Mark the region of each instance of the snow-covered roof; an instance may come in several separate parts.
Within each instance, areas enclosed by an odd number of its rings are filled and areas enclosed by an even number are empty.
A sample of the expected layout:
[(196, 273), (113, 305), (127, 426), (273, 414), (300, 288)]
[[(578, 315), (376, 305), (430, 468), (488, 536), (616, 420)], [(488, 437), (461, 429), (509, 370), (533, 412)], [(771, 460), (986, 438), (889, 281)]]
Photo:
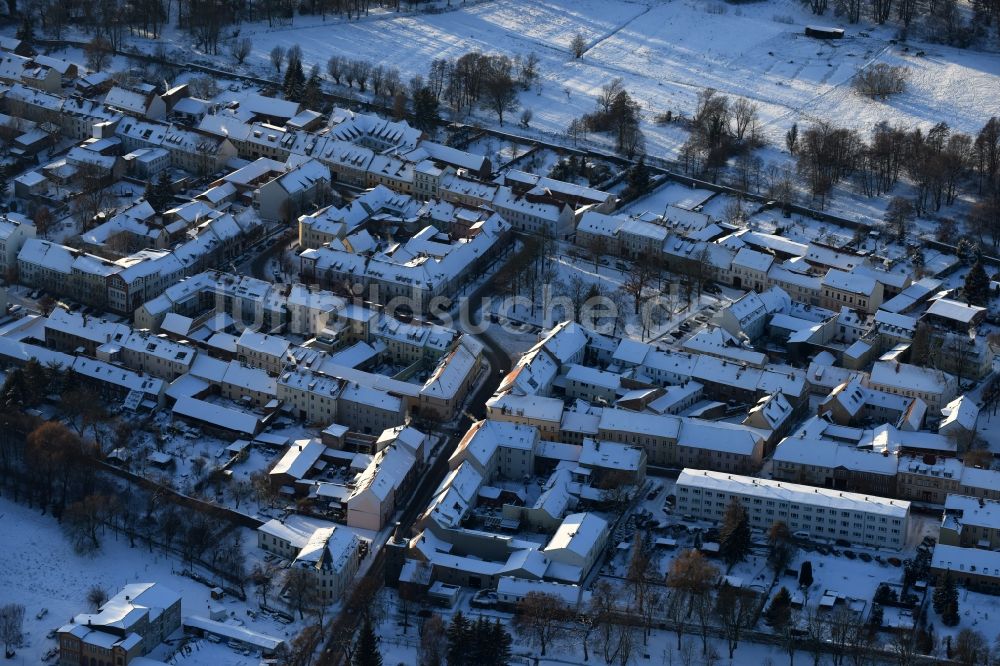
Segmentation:
[(127, 631), (143, 620), (152, 621), (159, 617), (163, 612), (181, 600), (180, 595), (160, 583), (134, 583), (126, 585), (117, 594), (106, 601), (96, 613), (83, 613), (76, 615), (73, 619), (74, 624), (91, 628), (106, 629), (115, 633)]
[(643, 467), (644, 451), (640, 448), (614, 442), (597, 440), (590, 438), (584, 438), (582, 448), (578, 462), (583, 466), (599, 468), (629, 471), (638, 471)]
[[(183, 617), (183, 626), (193, 628), (210, 635), (218, 636), (244, 644), (253, 646), (268, 653), (272, 652), (285, 643), (285, 639), (271, 636), (249, 629), (245, 627), (213, 620), (197, 615), (191, 615)], [(133, 664), (137, 662), (133, 660), (129, 662)]]
[(849, 251), (839, 250), (813, 242), (809, 244), (805, 257), (808, 262), (839, 269), (846, 271), (850, 270), (864, 262), (864, 258), (857, 255)]
[(945, 501), (945, 514), (955, 517), (962, 526), (974, 526), (994, 530), (1000, 530), (1000, 501), (991, 500), (963, 495), (949, 494)]
[(677, 438), (681, 429), (681, 419), (675, 416), (638, 413), (626, 410), (614, 408), (605, 408), (600, 415), (599, 432), (628, 432), (670, 438)]
[(945, 418), (940, 422), (939, 431), (948, 430), (954, 427), (960, 427), (970, 432), (974, 430), (980, 412), (980, 408), (972, 398), (966, 395), (961, 395), (946, 405), (941, 411)]
[(588, 233), (592, 235), (599, 236), (612, 237), (616, 235), (628, 219), (620, 215), (609, 215), (593, 211), (586, 211), (577, 226), (577, 233)]
[(326, 451), (326, 447), (321, 441), (314, 439), (308, 440), (297, 440), (291, 444), (282, 457), (271, 470), (270, 475), (287, 475), (295, 479), (303, 479)]
[(584, 559), (588, 554), (607, 532), (608, 528), (608, 522), (594, 513), (586, 512), (567, 515), (557, 529), (543, 550), (547, 555), (559, 550), (565, 550), (570, 552)]
[(277, 380), (261, 369), (245, 366), (234, 360), (229, 362), (225, 373), (222, 379), (222, 383), (231, 385), (238, 388), (273, 396), (277, 395)]
[(680, 474), (676, 483), (678, 488), (684, 486), (752, 496), (802, 504), (821, 505), (842, 510), (856, 511), (864, 513), (877, 513), (896, 518), (905, 518), (909, 512), (910, 502), (901, 500), (879, 497), (766, 479), (711, 471), (686, 468)]
[(490, 398), (486, 403), (488, 409), (498, 411), (502, 414), (508, 414), (533, 419), (558, 423), (562, 416), (564, 404), (561, 399), (551, 397), (518, 395), (510, 393), (504, 393)]
[(123, 110), (124, 111), (136, 114), (144, 114), (148, 107), (151, 99), (150, 95), (141, 93), (118, 86), (114, 86), (109, 90), (104, 99), (104, 103), (108, 106)]
[(510, 169), (498, 180), (503, 184), (516, 184), (522, 187), (530, 188), (529, 192), (538, 193), (551, 193), (582, 200), (586, 202), (601, 203), (613, 198), (611, 194), (592, 188), (554, 179), (536, 174), (522, 171), (515, 169)]
[(927, 314), (942, 318), (949, 319), (967, 324), (971, 323), (975, 318), (985, 312), (986, 308), (974, 305), (962, 303), (953, 299), (943, 298), (935, 299), (925, 313)]
[(284, 358), (291, 345), (290, 341), (279, 335), (270, 335), (247, 328), (246, 327), (238, 339), (237, 345), (244, 348), (270, 356), (278, 358)]
[(677, 437), (677, 445), (696, 448), (720, 451), (736, 455), (751, 456), (756, 452), (759, 443), (763, 438), (759, 431), (741, 424), (734, 424), (721, 421), (717, 422), (707, 421), (695, 418), (681, 418), (680, 423), (680, 431)]
[(178, 397), (172, 411), (176, 415), (198, 420), (211, 425), (244, 434), (254, 435), (260, 429), (260, 417), (254, 414), (208, 402), (188, 396)]
[(1000, 578), (1000, 552), (973, 548), (967, 548), (941, 544), (937, 544), (934, 549), (931, 564), (932, 568), (940, 570), (949, 570), (957, 572), (970, 573), (986, 577)]
[[(550, 595), (557, 598), (569, 607), (576, 607), (581, 601), (583, 589), (579, 586), (539, 580), (532, 580), (507, 576), (501, 576), (497, 585), (497, 593), (508, 602), (515, 602), (524, 598), (528, 593), (535, 592)], [(528, 553), (534, 551), (522, 551)]]
[(828, 440), (797, 437), (787, 437), (779, 443), (774, 452), (773, 459), (775, 463), (788, 463), (833, 469), (842, 468), (854, 472), (896, 476), (898, 461), (896, 455), (870, 451)]
[(538, 439), (538, 431), (535, 427), (503, 421), (485, 420), (473, 424), (461, 439), (451, 460), (457, 460), (470, 457), (476, 463), (479, 470), (484, 471), (497, 451), (502, 448), (532, 450)]
[(74, 360), (71, 367), (74, 373), (105, 383), (112, 384), (128, 390), (140, 391), (145, 394), (159, 396), (164, 388), (164, 381), (148, 375), (141, 374), (119, 366), (78, 355)]
[(823, 278), (822, 282), (823, 286), (832, 288), (845, 292), (869, 296), (875, 292), (877, 284), (876, 280), (866, 275), (847, 272), (836, 269), (830, 269)]
[(766, 273), (774, 261), (773, 255), (762, 253), (747, 247), (743, 247), (737, 253), (732, 262), (734, 267), (741, 267)]
[(461, 387), (465, 384), (476, 364), (481, 350), (474, 347), (479, 343), (474, 343), (469, 336), (463, 336), (453, 350), (442, 358), (421, 389), (421, 395), (438, 397), (447, 400), (455, 397)]
[(437, 522), (444, 527), (457, 527), (468, 511), (474, 505), (479, 489), (484, 484), (484, 478), (472, 463), (464, 462), (448, 474), (436, 490), (428, 507), (427, 513)]
[(904, 363), (879, 361), (873, 365), (870, 375), (870, 384), (880, 386), (886, 386), (908, 391), (917, 391), (931, 393), (943, 393), (955, 385), (954, 377), (938, 370)]

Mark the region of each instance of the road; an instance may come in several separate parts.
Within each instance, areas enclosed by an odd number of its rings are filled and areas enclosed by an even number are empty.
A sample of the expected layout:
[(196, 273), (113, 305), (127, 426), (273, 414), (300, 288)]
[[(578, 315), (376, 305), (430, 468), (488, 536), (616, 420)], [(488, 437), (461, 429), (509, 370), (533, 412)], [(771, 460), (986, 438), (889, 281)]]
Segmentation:
[[(273, 282), (273, 275), (267, 273), (267, 264), (270, 259), (284, 251), (295, 238), (288, 227), (281, 227), (269, 232), (252, 251), (253, 255), (236, 266), (237, 274), (248, 275), (269, 282)], [(268, 244), (270, 238), (275, 238), (276, 242)]]
[[(484, 344), (484, 355), (489, 364), (486, 376), (467, 403), (470, 407), (454, 425), (426, 428), (442, 438), (434, 460), (423, 474), (417, 486), (411, 494), (398, 519), (402, 534), (409, 535), (414, 523), (448, 472), (448, 461), (468, 427), (474, 421), (485, 417), (485, 402), (496, 390), (502, 378), (509, 372), (511, 364), (510, 357), (495, 341), (485, 334), (475, 336)], [(317, 659), (317, 666), (339, 666), (345, 657), (342, 647), (346, 636), (353, 636), (362, 616), (350, 603), (346, 605), (330, 623), (324, 649)], [(384, 548), (380, 548), (372, 565), (356, 583), (356, 589), (378, 589), (384, 584)]]

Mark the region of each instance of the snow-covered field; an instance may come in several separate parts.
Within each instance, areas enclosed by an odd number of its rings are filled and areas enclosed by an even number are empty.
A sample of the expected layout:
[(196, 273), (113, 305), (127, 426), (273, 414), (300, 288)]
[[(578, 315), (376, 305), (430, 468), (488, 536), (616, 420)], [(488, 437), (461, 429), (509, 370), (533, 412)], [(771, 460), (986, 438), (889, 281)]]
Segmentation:
[[(57, 644), (55, 640), (46, 638), (49, 632), (68, 622), (78, 613), (88, 612), (87, 591), (94, 585), (101, 585), (111, 596), (127, 583), (146, 582), (161, 583), (182, 595), (182, 614), (207, 614), (210, 601), (210, 588), (178, 573), (183, 567), (179, 561), (143, 547), (130, 548), (127, 539), (116, 536), (109, 531), (102, 536), (102, 549), (92, 557), (76, 555), (53, 517), (0, 498), (0, 532), (8, 536), (4, 541), (4, 567), (0, 567), (0, 603), (17, 602), (26, 606), (24, 629), (27, 646), (19, 650), (13, 664), (36, 665), (42, 663), (42, 655)], [(199, 641), (199, 646), (187, 657), (178, 656), (177, 665), (213, 663), (219, 666), (248, 666), (260, 660), (242, 655), (225, 646)], [(297, 625), (284, 626), (259, 615), (255, 621), (246, 615), (247, 604), (227, 596), (220, 602), (231, 617), (257, 631), (275, 636), (291, 638), (297, 630)], [(159, 659), (169, 656), (162, 646), (155, 654)], [(49, 612), (41, 619), (35, 618), (43, 608)], [(251, 604), (255, 605), (252, 588), (248, 588)]]
[[(254, 49), (248, 63), (270, 73), (269, 53), (274, 44), (300, 44), (307, 67), (316, 62), (322, 69), (331, 54), (399, 67), (405, 81), (415, 74), (425, 74), (433, 58), (454, 58), (473, 50), (519, 54), (536, 53), (541, 59), (542, 86), (521, 94), (521, 105), (534, 111), (533, 127), (550, 132), (563, 132), (570, 119), (593, 109), (594, 95), (606, 81), (619, 76), (647, 111), (647, 120), (664, 110), (691, 114), (698, 91), (708, 87), (756, 101), (770, 138), (778, 144), (790, 123), (824, 119), (868, 130), (878, 121), (928, 126), (944, 119), (956, 130), (976, 132), (996, 110), (995, 101), (1000, 95), (1000, 56), (919, 43), (892, 45), (892, 29), (845, 25), (848, 35), (844, 40), (825, 42), (805, 37), (802, 27), (816, 18), (794, 0), (770, 0), (740, 7), (707, 0), (496, 0), (437, 14), (380, 14), (350, 22), (334, 22), (269, 29), (262, 25), (243, 26), (241, 34), (253, 37)], [(858, 68), (877, 61), (910, 68), (907, 91), (884, 102), (866, 100), (852, 91), (848, 83)], [(669, 156), (686, 137), (678, 125), (659, 127), (647, 122), (646, 131), (651, 154)], [(578, 32), (589, 46), (581, 59), (573, 59), (568, 45)], [(834, 16), (824, 16), (823, 21), (836, 23)]]

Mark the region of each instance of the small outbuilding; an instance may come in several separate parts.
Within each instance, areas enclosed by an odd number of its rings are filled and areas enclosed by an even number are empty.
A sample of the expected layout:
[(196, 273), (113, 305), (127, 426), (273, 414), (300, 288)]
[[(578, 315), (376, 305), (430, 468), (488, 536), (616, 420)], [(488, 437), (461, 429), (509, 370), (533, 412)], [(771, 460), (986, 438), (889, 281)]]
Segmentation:
[(805, 31), (806, 36), (812, 37), (818, 39), (842, 39), (845, 35), (844, 29), (825, 26), (818, 26), (812, 25), (810, 26), (806, 26)]

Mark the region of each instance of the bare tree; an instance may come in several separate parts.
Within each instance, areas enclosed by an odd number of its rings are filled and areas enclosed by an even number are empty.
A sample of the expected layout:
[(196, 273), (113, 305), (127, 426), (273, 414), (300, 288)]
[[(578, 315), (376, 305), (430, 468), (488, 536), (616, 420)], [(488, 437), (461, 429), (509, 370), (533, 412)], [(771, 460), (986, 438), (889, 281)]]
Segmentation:
[(114, 506), (114, 500), (107, 496), (94, 493), (86, 496), (80, 500), (67, 505), (64, 516), (63, 526), (71, 540), (76, 551), (80, 553), (89, 553), (99, 550), (101, 545), (97, 532)]
[(248, 37), (243, 38), (234, 39), (230, 46), (230, 52), (238, 64), (242, 65), (245, 61), (252, 51), (252, 40)]
[(88, 589), (87, 596), (87, 601), (91, 609), (96, 612), (108, 599), (108, 594), (105, 588), (98, 584), (94, 584)]
[(512, 64), (508, 57), (498, 55), (485, 57), (482, 85), (483, 105), (497, 114), (499, 123), (502, 127), (505, 112), (514, 112), (518, 107), (516, 84), (511, 74)]
[(565, 634), (564, 624), (571, 616), (564, 604), (558, 597), (550, 594), (538, 592), (529, 592), (517, 605), (517, 609), (513, 621), (514, 628), (527, 642), (540, 648), (541, 656), (545, 656), (548, 648), (562, 639)]
[(756, 104), (745, 98), (739, 97), (731, 106), (731, 110), (730, 119), (731, 127), (730, 131), (738, 142), (743, 142), (745, 138), (749, 139), (754, 138), (757, 132), (756, 127), (758, 120), (758, 108)]
[(15, 647), (19, 645), (22, 638), (25, 607), (23, 604), (15, 603), (8, 603), (0, 608), (0, 639), (3, 643), (5, 648), (5, 656), (9, 659), (15, 655)]
[(110, 64), (113, 52), (112, 46), (104, 36), (96, 35), (84, 48), (84, 54), (86, 58), (88, 68), (96, 72), (103, 72), (106, 67)]
[(344, 74), (346, 64), (343, 58), (335, 55), (330, 57), (327, 63), (327, 72), (337, 85), (339, 85)]
[(724, 583), (720, 589), (716, 601), (715, 612), (722, 626), (727, 642), (729, 653), (729, 659), (732, 660), (744, 630), (749, 629), (754, 619), (756, 596), (750, 591)]
[(319, 604), (323, 602), (319, 599), (316, 576), (312, 572), (302, 567), (294, 567), (288, 570), (285, 582), (285, 592), (288, 597), (290, 605), (299, 613), (300, 619), (304, 619), (306, 610), (311, 611)]
[(973, 666), (989, 663), (989, 643), (983, 634), (973, 629), (962, 628), (956, 637), (954, 650), (956, 660), (963, 666)]
[(661, 601), (660, 596), (652, 586), (654, 578), (657, 574), (654, 563), (643, 547), (642, 532), (637, 532), (634, 538), (626, 578), (632, 589), (632, 597), (634, 605), (634, 610), (643, 620), (643, 640), (646, 645), (652, 626), (652, 621)]
[(366, 61), (357, 60), (351, 62), (351, 70), (352, 80), (357, 82), (361, 93), (366, 91), (372, 67), (370, 63)]
[(708, 647), (707, 637), (708, 623), (712, 608), (710, 592), (715, 581), (718, 577), (718, 569), (706, 560), (698, 550), (688, 549), (679, 554), (671, 563), (666, 582), (667, 586), (673, 589), (680, 597), (677, 601), (683, 600), (691, 614), (697, 615), (702, 631), (703, 652), (707, 653)]
[(446, 625), (439, 614), (433, 613), (423, 623), (421, 630), (419, 652), (421, 664), (429, 666), (440, 665), (444, 663), (446, 651)]
[(267, 599), (274, 585), (275, 568), (271, 565), (265, 565), (257, 564), (251, 573), (250, 580), (255, 586), (260, 599), (260, 605), (263, 609), (268, 607)]
[(270, 60), (277, 73), (280, 73), (285, 57), (285, 48), (280, 45), (275, 45), (270, 52)]
[(587, 47), (586, 41), (581, 33), (576, 33), (571, 41), (570, 48), (574, 58), (578, 59), (582, 57), (586, 51)]

